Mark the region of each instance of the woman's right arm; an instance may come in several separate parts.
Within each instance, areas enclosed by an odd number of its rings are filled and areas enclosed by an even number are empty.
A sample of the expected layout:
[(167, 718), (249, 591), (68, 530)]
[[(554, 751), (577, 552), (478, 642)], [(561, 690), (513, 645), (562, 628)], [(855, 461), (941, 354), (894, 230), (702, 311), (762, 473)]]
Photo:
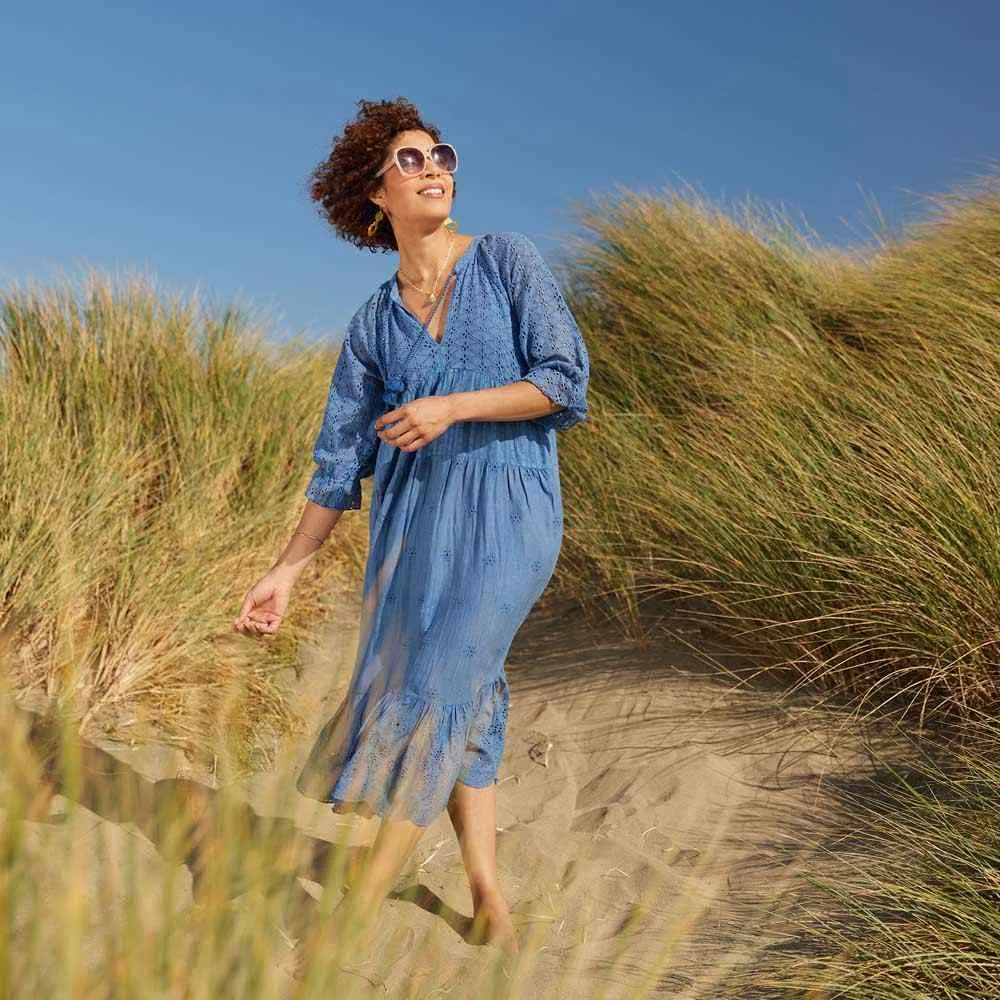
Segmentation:
[(233, 623), (238, 631), (275, 631), (287, 606), (291, 588), (336, 525), (344, 511), (361, 507), (361, 479), (373, 473), (379, 441), (374, 425), (381, 411), (383, 387), (380, 371), (370, 346), (368, 331), (372, 329), (375, 300), (374, 295), (355, 314), (350, 322), (332, 375), (322, 422), (313, 450), (316, 467), (305, 492), (307, 502), (295, 531), (271, 568), (246, 595), (241, 613)]
[(297, 526), (286, 545), (269, 572), (288, 578), (292, 583), (296, 581), (338, 522), (344, 511), (340, 509), (330, 509), (308, 500)]
[(343, 510), (327, 508), (308, 500), (298, 525), (273, 566), (247, 592), (240, 613), (233, 621), (233, 629), (244, 634), (276, 633), (290, 602), (291, 593), (299, 577), (340, 519)]

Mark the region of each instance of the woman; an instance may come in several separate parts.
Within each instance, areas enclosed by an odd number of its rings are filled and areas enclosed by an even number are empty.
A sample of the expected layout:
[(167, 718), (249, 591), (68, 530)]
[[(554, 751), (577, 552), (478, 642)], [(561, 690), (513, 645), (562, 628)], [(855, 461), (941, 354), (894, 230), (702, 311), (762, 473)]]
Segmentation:
[(548, 267), (529, 238), (513, 231), (459, 236), (450, 227), (457, 153), (407, 100), (359, 103), (363, 113), (335, 140), (331, 154), (312, 174), (312, 196), (339, 234), (356, 245), (399, 250), (399, 272), (376, 288), (351, 319), (332, 377), (301, 521), (275, 565), (250, 591), (234, 627), (247, 633), (275, 632), (297, 577), (346, 509), (361, 509), (360, 479), (373, 475), (360, 645), (349, 690), (337, 713), (325, 724), (297, 780), (298, 790), (341, 811), (383, 818), (366, 871), (350, 894), (374, 915), (425, 827), (446, 808), (458, 836), (473, 895), (475, 940), (498, 941), (508, 953), (519, 950), (496, 870), (496, 787), (510, 701), (503, 663), (513, 638), (552, 575), (562, 542), (562, 507), (555, 433), (586, 419), (589, 353)]

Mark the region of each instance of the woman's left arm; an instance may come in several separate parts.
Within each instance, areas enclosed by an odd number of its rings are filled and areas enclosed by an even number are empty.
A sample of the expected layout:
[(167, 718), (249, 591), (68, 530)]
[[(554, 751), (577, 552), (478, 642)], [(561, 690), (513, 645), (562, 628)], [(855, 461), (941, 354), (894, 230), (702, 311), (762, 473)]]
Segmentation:
[(521, 379), (506, 386), (455, 394), (454, 404), (458, 420), (504, 420), (535, 419), (544, 426), (564, 430), (586, 419), (588, 414), (589, 355), (581, 333), (551, 271), (532, 241), (521, 232), (504, 234), (503, 251), (498, 261), (502, 277), (509, 291), (516, 324), (515, 335), (527, 368)]
[(544, 426), (564, 430), (586, 419), (588, 412), (589, 355), (578, 325), (561, 292), (554, 276), (533, 242), (524, 233), (509, 233), (506, 242), (507, 251), (500, 263), (506, 278), (517, 323), (516, 335), (528, 368), (522, 380), (534, 385), (556, 406), (556, 410), (537, 418)]
[(509, 293), (515, 323), (514, 334), (523, 362), (524, 373), (519, 380), (500, 386), (416, 399), (380, 417), (375, 427), (380, 439), (408, 451), (416, 450), (445, 431), (451, 424), (463, 421), (504, 421), (533, 420), (545, 427), (563, 431), (588, 418), (589, 357), (583, 337), (553, 275), (532, 241), (520, 232), (503, 233), (497, 265)]

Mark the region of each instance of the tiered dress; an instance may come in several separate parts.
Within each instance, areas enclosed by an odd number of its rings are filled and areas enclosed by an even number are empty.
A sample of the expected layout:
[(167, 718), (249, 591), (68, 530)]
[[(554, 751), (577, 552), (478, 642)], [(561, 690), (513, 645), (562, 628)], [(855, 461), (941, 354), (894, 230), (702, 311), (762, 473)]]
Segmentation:
[[(332, 377), (306, 498), (332, 509), (361, 509), (360, 479), (374, 475), (359, 646), (349, 690), (334, 716), (323, 726), (297, 780), (297, 790), (340, 811), (429, 825), (445, 808), (456, 781), (481, 788), (496, 781), (504, 746), (509, 699), (504, 663), (515, 634), (552, 576), (562, 543), (563, 521), (556, 434), (587, 418), (588, 354), (583, 338), (549, 268), (530, 238), (518, 232), (493, 232), (474, 237), (454, 266), (454, 284), (440, 341), (436, 341), (401, 301), (395, 275), (379, 286), (351, 319)], [(512, 421), (459, 421), (425, 446), (407, 453), (378, 439), (374, 425), (379, 415), (415, 398), (501, 386), (524, 378), (563, 408), (538, 418)]]

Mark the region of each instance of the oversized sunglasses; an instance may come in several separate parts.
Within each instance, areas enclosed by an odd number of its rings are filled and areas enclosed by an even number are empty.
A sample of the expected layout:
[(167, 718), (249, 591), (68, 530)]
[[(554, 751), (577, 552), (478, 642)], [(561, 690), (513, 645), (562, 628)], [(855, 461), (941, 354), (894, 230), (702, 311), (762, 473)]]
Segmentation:
[[(403, 176), (414, 176), (419, 174), (424, 170), (426, 160), (424, 151), (414, 146), (405, 146), (395, 149), (392, 160), (378, 171), (375, 176), (379, 177), (395, 163)], [(430, 150), (431, 159), (437, 166), (449, 173), (453, 173), (457, 170), (458, 160), (457, 152), (450, 143), (436, 143)]]

